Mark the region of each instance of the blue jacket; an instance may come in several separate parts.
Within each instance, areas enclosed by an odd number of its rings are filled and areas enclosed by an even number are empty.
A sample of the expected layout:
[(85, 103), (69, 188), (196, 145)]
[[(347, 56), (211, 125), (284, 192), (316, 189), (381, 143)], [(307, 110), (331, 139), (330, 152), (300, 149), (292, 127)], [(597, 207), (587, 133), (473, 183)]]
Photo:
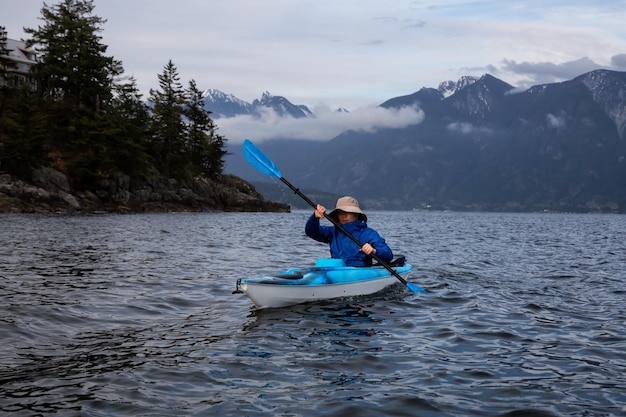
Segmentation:
[[(344, 260), (348, 266), (372, 266), (372, 257), (360, 251), (360, 247), (338, 228), (334, 226), (320, 226), (320, 220), (312, 214), (306, 223), (305, 230), (306, 235), (317, 241), (325, 243), (329, 243), (331, 257)], [(354, 236), (357, 240), (363, 244), (368, 243), (376, 249), (376, 253), (383, 261), (390, 262), (393, 258), (393, 253), (385, 241), (375, 230), (368, 227), (366, 222), (362, 220), (357, 220), (342, 225), (344, 229)]]

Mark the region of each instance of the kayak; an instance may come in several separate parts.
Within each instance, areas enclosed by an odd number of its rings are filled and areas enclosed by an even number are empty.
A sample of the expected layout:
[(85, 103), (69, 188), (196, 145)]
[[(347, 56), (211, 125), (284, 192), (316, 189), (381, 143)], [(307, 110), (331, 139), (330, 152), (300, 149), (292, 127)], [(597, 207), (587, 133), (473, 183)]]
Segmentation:
[[(245, 293), (258, 308), (278, 308), (302, 303), (342, 297), (347, 297), (372, 294), (380, 291), (398, 282), (398, 278), (393, 275), (383, 266), (361, 267), (354, 267), (346, 266), (343, 260), (323, 258), (317, 260), (314, 267), (296, 268), (270, 276), (237, 279), (235, 293)], [(412, 269), (412, 265), (402, 262), (402, 265), (391, 267), (404, 279)]]

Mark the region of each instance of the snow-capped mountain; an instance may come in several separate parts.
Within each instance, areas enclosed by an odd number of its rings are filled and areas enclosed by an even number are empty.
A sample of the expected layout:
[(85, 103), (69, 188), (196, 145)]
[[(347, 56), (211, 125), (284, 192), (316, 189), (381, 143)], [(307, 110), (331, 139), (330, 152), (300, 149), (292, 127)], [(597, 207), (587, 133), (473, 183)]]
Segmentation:
[(444, 98), (451, 96), (462, 89), (474, 83), (479, 80), (479, 77), (471, 76), (463, 76), (457, 81), (452, 81), (450, 80), (439, 83), (438, 90)]
[(294, 118), (313, 117), (313, 113), (304, 105), (294, 105), (284, 97), (271, 95), (268, 91), (264, 91), (260, 100), (253, 100), (252, 106), (255, 111), (258, 111), (262, 108), (270, 108), (279, 116), (290, 116)]
[(211, 116), (216, 119), (228, 117), (232, 117), (236, 115), (251, 114), (253, 110), (252, 105), (238, 98), (231, 94), (227, 94), (215, 89), (207, 89), (204, 93), (205, 110), (206, 109), (212, 112)]
[[(339, 195), (350, 193), (371, 208), (392, 209), (427, 208), (496, 211), (584, 211), (626, 213), (626, 72), (596, 70), (567, 81), (534, 86), (523, 92), (488, 74), (478, 77), (465, 77), (455, 83), (444, 83), (443, 89), (423, 88), (412, 94), (387, 100), (380, 107), (389, 108), (417, 106), (426, 114), (422, 123), (398, 129), (382, 129), (378, 131), (346, 131), (328, 142), (285, 140), (267, 141), (263, 145), (277, 164), (300, 186)], [(234, 152), (228, 166), (232, 173), (253, 180), (254, 170), (242, 157), (240, 162)], [(455, 93), (446, 96), (442, 91)]]
[(207, 89), (204, 93), (205, 108), (211, 112), (212, 118), (216, 119), (232, 117), (243, 115), (255, 115), (259, 116), (266, 110), (270, 109), (276, 113), (279, 117), (288, 116), (295, 118), (314, 117), (314, 115), (306, 105), (295, 105), (284, 97), (280, 96), (274, 96), (267, 91), (262, 94), (261, 99), (255, 99), (251, 104), (238, 98), (231, 94), (227, 94), (215, 89)]

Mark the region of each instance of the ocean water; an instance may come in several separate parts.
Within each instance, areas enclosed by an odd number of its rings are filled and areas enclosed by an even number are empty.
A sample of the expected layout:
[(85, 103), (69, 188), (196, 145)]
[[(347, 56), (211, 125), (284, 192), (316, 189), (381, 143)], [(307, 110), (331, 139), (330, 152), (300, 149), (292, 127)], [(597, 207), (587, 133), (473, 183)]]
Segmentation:
[(400, 284), (378, 294), (258, 311), (244, 294), (232, 294), (236, 280), (312, 264), (316, 258), (329, 255), (326, 246), (304, 237), (303, 226), (310, 211), (288, 213), (193, 213), (112, 215), (0, 215), (0, 414), (14, 416), (590, 416), (626, 416), (626, 216), (606, 215), (407, 212), (368, 212), (369, 224), (384, 236), (396, 254), (404, 254), (415, 267), (408, 279), (430, 291), (426, 294), (410, 293)]

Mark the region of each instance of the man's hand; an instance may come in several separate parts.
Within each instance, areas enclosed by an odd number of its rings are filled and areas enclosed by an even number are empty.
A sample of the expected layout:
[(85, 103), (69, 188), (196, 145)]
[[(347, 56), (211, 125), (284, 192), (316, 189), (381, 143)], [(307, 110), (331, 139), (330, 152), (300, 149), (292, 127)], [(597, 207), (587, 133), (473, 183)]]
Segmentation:
[(326, 211), (325, 207), (322, 206), (318, 204), (314, 214), (316, 218), (323, 218)]
[(375, 254), (376, 252), (376, 251), (369, 243), (365, 243), (360, 250), (366, 254), (368, 255)]

